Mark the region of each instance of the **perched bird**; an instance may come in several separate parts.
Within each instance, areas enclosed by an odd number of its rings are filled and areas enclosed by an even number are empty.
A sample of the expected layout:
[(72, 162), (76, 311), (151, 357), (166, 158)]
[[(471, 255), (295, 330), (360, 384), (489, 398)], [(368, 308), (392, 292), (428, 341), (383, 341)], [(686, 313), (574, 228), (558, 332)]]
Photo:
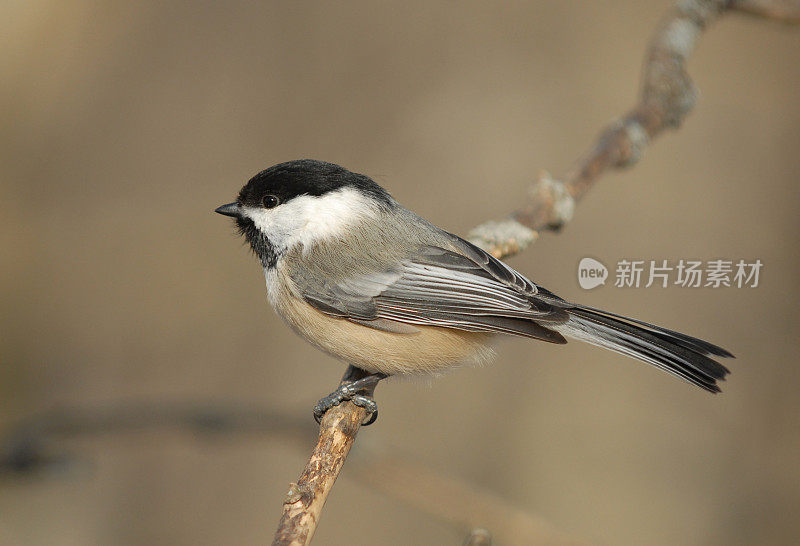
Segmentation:
[(259, 259), (265, 273), (268, 299), (275, 310), (295, 332), (319, 349), (367, 373), (361, 380), (336, 390), (314, 407), (317, 419), (332, 406), (347, 398), (365, 407), (375, 418), (377, 407), (368, 394), (376, 382), (390, 375), (437, 373), (463, 363), (483, 363), (493, 354), (488, 342), (501, 333), (563, 344), (570, 337), (641, 360), (715, 394), (729, 370), (711, 357), (732, 357), (728, 351), (705, 341), (661, 327), (561, 299), (471, 243), (437, 227), (399, 204), (371, 178), (330, 163), (306, 159), (277, 164), (257, 174), (242, 188), (235, 202), (220, 206), (215, 212), (232, 217)]

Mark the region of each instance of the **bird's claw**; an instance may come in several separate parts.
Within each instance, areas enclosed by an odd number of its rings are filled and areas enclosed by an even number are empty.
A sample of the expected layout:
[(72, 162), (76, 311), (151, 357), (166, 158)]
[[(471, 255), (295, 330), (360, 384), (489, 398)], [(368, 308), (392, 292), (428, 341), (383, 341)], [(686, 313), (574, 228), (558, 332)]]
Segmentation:
[(361, 426), (367, 426), (375, 422), (378, 416), (378, 408), (377, 404), (371, 395), (378, 382), (386, 377), (384, 374), (372, 374), (357, 380), (341, 384), (336, 390), (319, 400), (315, 405), (313, 409), (313, 414), (316, 422), (319, 424), (322, 418), (329, 410), (345, 401), (349, 400), (355, 405), (365, 409), (367, 416)]
[(378, 417), (378, 406), (375, 400), (368, 396), (360, 394), (355, 394), (351, 400), (351, 402), (357, 406), (364, 408), (367, 414), (364, 422), (362, 422), (362, 426), (368, 426), (374, 423)]

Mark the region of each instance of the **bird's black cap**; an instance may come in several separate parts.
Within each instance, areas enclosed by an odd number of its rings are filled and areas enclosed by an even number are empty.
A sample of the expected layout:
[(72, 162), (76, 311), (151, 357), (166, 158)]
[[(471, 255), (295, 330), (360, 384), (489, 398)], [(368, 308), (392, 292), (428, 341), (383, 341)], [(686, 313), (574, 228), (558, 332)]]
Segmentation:
[(277, 206), (301, 195), (320, 196), (345, 188), (352, 188), (371, 198), (376, 205), (388, 209), (396, 205), (388, 193), (371, 179), (365, 175), (354, 173), (336, 164), (308, 159), (301, 159), (278, 164), (260, 172), (248, 181), (239, 193), (237, 201), (215, 208), (216, 213), (235, 218), (238, 229), (247, 240), (265, 268), (275, 267), (280, 249), (276, 249), (268, 237), (257, 229), (253, 220), (243, 213), (243, 207), (268, 207)]
[(389, 206), (394, 202), (389, 194), (369, 177), (352, 172), (336, 164), (310, 159), (301, 159), (278, 164), (260, 172), (252, 178), (248, 182), (240, 191), (237, 201), (240, 205), (258, 206), (262, 204), (264, 198), (269, 195), (274, 195), (282, 204), (296, 197), (302, 195), (320, 196), (345, 187), (351, 187), (373, 198), (380, 204)]

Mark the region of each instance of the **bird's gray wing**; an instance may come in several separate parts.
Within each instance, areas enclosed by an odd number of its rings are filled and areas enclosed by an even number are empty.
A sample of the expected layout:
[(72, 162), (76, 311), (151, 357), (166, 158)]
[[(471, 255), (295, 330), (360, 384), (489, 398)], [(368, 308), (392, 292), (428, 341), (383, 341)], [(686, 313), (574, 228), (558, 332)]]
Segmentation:
[(540, 289), (530, 281), (501, 262), (467, 242), (456, 238), (453, 242), (455, 250), (434, 246), (423, 246), (392, 267), (350, 275), (335, 282), (317, 282), (307, 277), (298, 287), (304, 300), (323, 313), (382, 330), (410, 333), (409, 325), (436, 326), (470, 331), (514, 334), (559, 343), (566, 342), (560, 334), (546, 327), (547, 323), (561, 323), (568, 317), (558, 304), (540, 296)]

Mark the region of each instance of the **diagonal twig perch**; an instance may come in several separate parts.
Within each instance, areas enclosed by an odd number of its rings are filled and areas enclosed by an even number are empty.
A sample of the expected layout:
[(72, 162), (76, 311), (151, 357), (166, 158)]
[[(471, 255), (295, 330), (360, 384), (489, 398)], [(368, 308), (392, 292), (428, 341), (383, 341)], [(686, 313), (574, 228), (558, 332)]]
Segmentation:
[[(595, 143), (560, 180), (542, 173), (532, 187), (527, 203), (507, 217), (478, 225), (469, 235), (470, 240), (499, 257), (513, 255), (525, 249), (538, 238), (538, 231), (557, 230), (571, 219), (576, 204), (607, 170), (632, 166), (639, 161), (650, 142), (665, 130), (678, 127), (695, 104), (696, 92), (686, 70), (686, 62), (703, 30), (725, 12), (738, 11), (792, 23), (800, 22), (800, 0), (680, 0), (669, 11), (651, 39), (645, 59), (639, 100), (633, 109), (602, 131)], [(326, 498), (348, 454), (365, 414), (362, 409), (347, 401), (327, 413), (321, 424), (318, 441), (298, 484), (292, 484), (275, 538), (274, 545), (306, 545), (312, 538)]]
[[(285, 500), (281, 518), (272, 546), (306, 545), (310, 543), (326, 499), (348, 455), (357, 433), (366, 415), (365, 409), (348, 401), (329, 410), (323, 417), (320, 424), (320, 436), (298, 481), (291, 484)], [(341, 381), (342, 384), (355, 381), (365, 376), (365, 372), (349, 365)]]

